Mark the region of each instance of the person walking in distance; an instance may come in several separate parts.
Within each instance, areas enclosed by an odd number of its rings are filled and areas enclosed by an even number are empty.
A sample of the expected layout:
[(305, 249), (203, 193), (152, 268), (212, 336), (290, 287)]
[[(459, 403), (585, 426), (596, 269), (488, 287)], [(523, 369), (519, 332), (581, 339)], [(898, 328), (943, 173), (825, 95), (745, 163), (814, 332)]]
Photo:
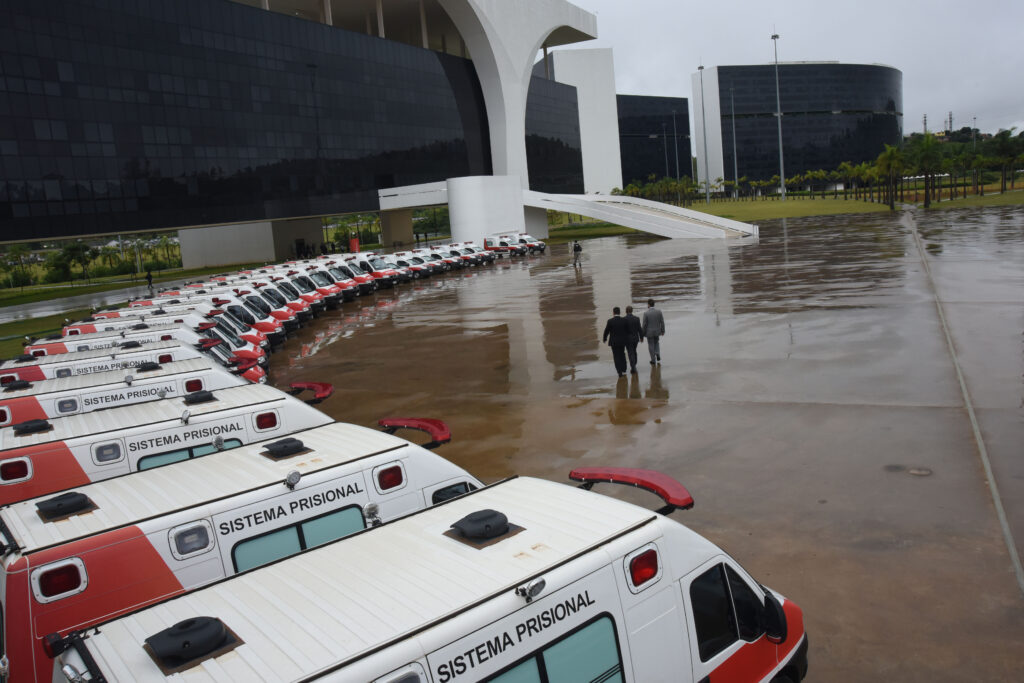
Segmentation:
[(630, 367), (630, 372), (634, 374), (637, 373), (637, 344), (643, 341), (643, 333), (640, 319), (634, 315), (632, 306), (627, 306), (625, 318), (629, 335), (626, 347), (627, 355)]
[(602, 341), (608, 343), (612, 350), (614, 363), (619, 377), (624, 377), (626, 369), (625, 349), (629, 339), (629, 331), (626, 319), (621, 317), (619, 307), (613, 307), (613, 317), (608, 320), (604, 329)]
[(147, 270), (145, 277), (149, 289), (152, 290), (153, 277), (151, 271), (152, 270)]
[(572, 248), (573, 254), (573, 267), (579, 267), (581, 258), (582, 251), (582, 247), (578, 241), (579, 240), (575, 240)]
[(650, 364), (654, 365), (661, 362), (659, 338), (665, 334), (665, 327), (663, 315), (661, 311), (655, 307), (655, 303), (653, 299), (648, 299), (648, 309), (643, 314), (642, 333), (647, 341), (650, 358)]

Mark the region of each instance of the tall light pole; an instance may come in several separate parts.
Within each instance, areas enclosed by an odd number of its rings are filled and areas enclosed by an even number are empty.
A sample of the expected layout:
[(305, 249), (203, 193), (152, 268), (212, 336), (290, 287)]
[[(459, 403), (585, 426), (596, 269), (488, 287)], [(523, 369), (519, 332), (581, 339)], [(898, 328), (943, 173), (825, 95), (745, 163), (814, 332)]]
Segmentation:
[(673, 121), (673, 134), (674, 142), (675, 164), (676, 169), (675, 178), (677, 190), (677, 203), (682, 204), (681, 199), (681, 191), (679, 185), (680, 180), (678, 146), (678, 138), (676, 124), (676, 110), (672, 109)]
[(663, 122), (663, 144), (665, 164), (665, 178), (669, 177), (669, 171), (667, 151), (667, 129), (666, 131), (667, 124)]
[(773, 42), (775, 58), (775, 80), (776, 86), (777, 108), (778, 133), (779, 147), (780, 185), (780, 191), (781, 201), (785, 201), (786, 196), (783, 154), (782, 128), (781, 123), (782, 117), (779, 87), (777, 45), (777, 40), (781, 37), (777, 34), (772, 34), (771, 38)]
[(710, 204), (710, 183), (708, 166), (706, 118), (704, 101), (703, 78), (703, 65), (699, 65), (698, 69), (700, 77), (701, 103), (703, 148), (705, 183), (706, 204)]
[(734, 164), (734, 198), (738, 198), (739, 181), (738, 176), (737, 150), (735, 124), (734, 88), (730, 86), (730, 92), (732, 127), (733, 156)]

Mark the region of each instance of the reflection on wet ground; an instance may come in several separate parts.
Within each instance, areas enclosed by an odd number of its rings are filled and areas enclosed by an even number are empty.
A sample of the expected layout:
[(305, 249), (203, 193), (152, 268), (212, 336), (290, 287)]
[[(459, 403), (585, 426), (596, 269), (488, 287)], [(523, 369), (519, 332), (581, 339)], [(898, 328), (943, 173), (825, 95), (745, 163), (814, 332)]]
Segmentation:
[[(440, 452), (488, 481), (519, 473), (564, 481), (573, 466), (606, 464), (654, 468), (670, 473), (691, 488), (697, 507), (676, 517), (731, 552), (758, 578), (803, 606), (811, 638), (811, 681), (959, 681), (968, 660), (974, 680), (1019, 680), (1024, 660), (1024, 602), (981, 461), (985, 448), (1016, 544), (1024, 547), (1024, 336), (1024, 209), (1002, 208), (893, 216), (868, 215), (766, 222), (756, 242), (668, 241), (639, 236), (588, 241), (581, 270), (572, 268), (565, 245), (546, 255), (426, 281), (345, 305), (307, 327), (272, 360), (271, 380), (280, 387), (299, 378), (334, 382), (338, 393), (321, 407), (340, 419), (371, 425), (385, 415), (427, 415), (449, 421), (455, 440)], [(642, 312), (646, 298), (655, 297), (666, 318), (662, 366), (648, 366), (642, 345), (640, 374), (619, 379), (599, 334), (613, 306), (632, 304)], [(652, 499), (617, 491), (623, 497), (653, 507)], [(975, 433), (966, 406), (969, 398), (978, 419)], [(962, 368), (966, 394), (958, 379), (954, 358)], [(953, 345), (948, 345), (940, 311), (945, 317)]]

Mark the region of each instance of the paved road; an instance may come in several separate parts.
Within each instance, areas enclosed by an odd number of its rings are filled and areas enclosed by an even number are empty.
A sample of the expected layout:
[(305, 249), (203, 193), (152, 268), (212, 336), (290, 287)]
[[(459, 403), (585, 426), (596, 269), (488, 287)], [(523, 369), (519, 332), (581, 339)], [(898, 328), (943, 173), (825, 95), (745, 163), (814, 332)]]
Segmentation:
[[(354, 302), (307, 327), (271, 361), (271, 380), (279, 386), (304, 378), (335, 382), (337, 393), (321, 407), (340, 419), (371, 425), (384, 415), (422, 415), (446, 419), (456, 439), (441, 452), (487, 481), (518, 472), (563, 481), (573, 466), (608, 464), (664, 469), (691, 488), (697, 507), (675, 516), (733, 553), (757, 578), (795, 599), (804, 608), (810, 637), (811, 681), (1018, 681), (1024, 666), (1024, 601), (1006, 535), (1024, 547), (1024, 401), (1021, 293), (1024, 289), (1024, 209), (931, 212), (925, 217), (875, 215), (766, 222), (757, 244), (651, 240), (641, 236), (588, 241), (583, 269), (572, 269), (564, 245), (545, 256), (431, 281)], [(658, 298), (667, 320), (662, 366), (648, 366), (642, 346), (640, 374), (618, 380), (600, 334), (611, 308), (650, 297)], [(1005, 528), (998, 516), (993, 481), (1005, 509)]]
[[(85, 308), (99, 308), (148, 294), (149, 291), (144, 282), (140, 285), (99, 293), (65, 297), (52, 300), (19, 305), (0, 307), (0, 323), (37, 317), (43, 317)], [(182, 284), (183, 280), (157, 283), (159, 287), (164, 288), (173, 287)]]

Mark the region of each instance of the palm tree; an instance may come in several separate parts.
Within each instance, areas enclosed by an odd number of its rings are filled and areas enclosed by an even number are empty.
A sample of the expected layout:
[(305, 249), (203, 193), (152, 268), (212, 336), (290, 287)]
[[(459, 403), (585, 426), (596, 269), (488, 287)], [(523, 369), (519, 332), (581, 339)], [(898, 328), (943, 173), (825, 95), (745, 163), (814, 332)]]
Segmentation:
[(902, 176), (903, 166), (903, 153), (898, 147), (886, 144), (884, 150), (878, 157), (876, 161), (876, 168), (880, 176), (885, 179), (887, 202), (891, 211), (895, 211), (895, 201), (896, 179), (897, 175)]
[(931, 185), (934, 173), (939, 169), (941, 161), (941, 152), (939, 144), (933, 135), (928, 132), (914, 139), (914, 155), (919, 171), (924, 175), (925, 183), (924, 208), (930, 208)]
[(1017, 157), (1016, 145), (1012, 135), (1014, 128), (1012, 127), (1007, 130), (1000, 130), (993, 138), (991, 143), (992, 155), (994, 160), (998, 165), (1000, 169), (1000, 193), (1005, 193), (1007, 184), (1007, 175), (1013, 169), (1013, 164)]

